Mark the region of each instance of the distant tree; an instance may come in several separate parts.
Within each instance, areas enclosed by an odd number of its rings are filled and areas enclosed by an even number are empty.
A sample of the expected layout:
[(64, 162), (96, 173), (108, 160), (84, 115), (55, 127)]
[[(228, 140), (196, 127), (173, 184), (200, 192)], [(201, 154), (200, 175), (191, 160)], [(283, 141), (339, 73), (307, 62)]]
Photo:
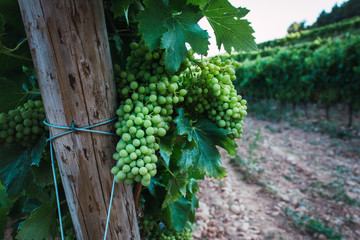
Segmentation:
[(287, 30), (287, 31), (290, 35), (290, 33), (295, 33), (305, 29), (305, 23), (304, 21), (302, 22), (295, 22), (290, 25)]
[(312, 28), (317, 27), (324, 26), (328, 24), (330, 24), (329, 21), (329, 13), (327, 13), (324, 9), (320, 14), (316, 21), (311, 27)]
[(312, 25), (307, 28), (312, 28), (319, 27), (334, 23), (341, 21), (345, 19), (351, 18), (356, 16), (360, 16), (360, 1), (358, 0), (350, 0), (346, 2), (345, 2), (340, 6), (339, 7), (336, 3), (332, 8), (331, 12), (328, 13), (323, 10), (318, 17), (316, 21), (313, 25)]

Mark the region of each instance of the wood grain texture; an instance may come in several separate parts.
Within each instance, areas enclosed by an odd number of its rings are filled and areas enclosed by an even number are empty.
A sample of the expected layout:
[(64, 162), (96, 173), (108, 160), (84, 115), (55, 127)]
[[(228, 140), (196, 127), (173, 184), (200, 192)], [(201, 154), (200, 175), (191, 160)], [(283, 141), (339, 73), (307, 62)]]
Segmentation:
[[(102, 0), (19, 0), (20, 7), (31, 51), (37, 74), (48, 122), (58, 125), (70, 126), (73, 121), (77, 126), (86, 126), (104, 121), (115, 116), (115, 111), (117, 106), (115, 85), (102, 4)], [(80, 132), (76, 134), (69, 134), (54, 140), (54, 147), (68, 203), (78, 239), (102, 239), (104, 234), (105, 226), (113, 179), (110, 170), (114, 163), (112, 156), (115, 150), (116, 140), (113, 136), (91, 133)], [(108, 239), (140, 239), (131, 187), (125, 184), (116, 184), (108, 235)], [(105, 131), (115, 131), (112, 123), (95, 129)], [(63, 132), (63, 130), (51, 128), (52, 135)]]

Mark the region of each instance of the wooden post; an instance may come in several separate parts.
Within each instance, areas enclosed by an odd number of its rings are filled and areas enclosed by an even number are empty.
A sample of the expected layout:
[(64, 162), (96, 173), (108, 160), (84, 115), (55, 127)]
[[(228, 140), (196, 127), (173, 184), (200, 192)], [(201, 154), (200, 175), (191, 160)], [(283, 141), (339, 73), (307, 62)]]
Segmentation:
[[(33, 59), (36, 70), (48, 121), (53, 124), (68, 126), (73, 122), (78, 126), (88, 126), (114, 117), (117, 105), (115, 84), (113, 78), (112, 66), (103, 9), (102, 0), (18, 0)], [(109, 171), (115, 163), (111, 156), (115, 151), (116, 140), (113, 136), (91, 133), (80, 132), (66, 135), (54, 140), (54, 147), (67, 200), (78, 239), (103, 239), (110, 198), (113, 176)], [(131, 186), (124, 184), (116, 184), (115, 192), (110, 221), (108, 239), (140, 239)], [(114, 123), (96, 128), (105, 131), (114, 131)], [(53, 135), (63, 132), (59, 129), (50, 129)]]

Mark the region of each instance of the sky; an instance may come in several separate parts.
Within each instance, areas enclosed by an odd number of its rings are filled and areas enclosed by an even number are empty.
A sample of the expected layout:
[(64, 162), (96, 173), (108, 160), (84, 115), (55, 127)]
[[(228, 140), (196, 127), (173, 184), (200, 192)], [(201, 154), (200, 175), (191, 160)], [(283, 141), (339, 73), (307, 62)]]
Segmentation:
[[(254, 35), (256, 43), (259, 43), (277, 38), (285, 37), (287, 33), (287, 29), (292, 23), (296, 21), (298, 22), (305, 21), (305, 25), (310, 25), (315, 22), (322, 10), (329, 12), (336, 3), (339, 5), (346, 1), (342, 0), (228, 0), (236, 7), (245, 7), (251, 11), (243, 18), (248, 20), (255, 31)], [(215, 41), (215, 37), (211, 28), (206, 19), (202, 19), (199, 23), (202, 28), (207, 30), (211, 37), (210, 42), (211, 43), (208, 56), (212, 56), (219, 53)], [(223, 50), (219, 52), (225, 52)]]

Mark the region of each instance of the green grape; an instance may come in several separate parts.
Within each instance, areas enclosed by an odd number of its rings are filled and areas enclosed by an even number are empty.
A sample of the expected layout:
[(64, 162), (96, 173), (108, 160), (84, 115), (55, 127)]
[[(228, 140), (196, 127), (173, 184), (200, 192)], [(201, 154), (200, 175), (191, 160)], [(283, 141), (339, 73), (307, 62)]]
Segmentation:
[(134, 123), (137, 125), (141, 125), (143, 121), (141, 117), (137, 117), (134, 119)]
[(162, 91), (166, 90), (166, 84), (162, 82), (159, 82), (157, 85), (157, 89), (158, 91)]
[(120, 171), (116, 174), (115, 179), (115, 181), (119, 183), (120, 182), (126, 178), (126, 173), (122, 172), (124, 171)]
[(149, 181), (150, 183), (151, 175), (149, 173), (145, 173), (147, 174), (143, 175), (143, 180), (145, 181)]
[(151, 163), (151, 157), (147, 156), (145, 156), (144, 159), (143, 159), (145, 164)]
[(151, 120), (152, 122), (155, 126), (159, 124), (160, 122), (161, 124), (161, 117), (158, 115), (154, 116)]
[(134, 152), (130, 153), (130, 159), (132, 160), (136, 160), (138, 156), (136, 153), (137, 152)]
[(141, 181), (141, 184), (145, 187), (149, 186), (151, 182), (149, 182), (151, 181), (143, 178)]
[(150, 171), (149, 172), (151, 177), (154, 177), (156, 175), (157, 171), (158, 170), (154, 169)]
[[(156, 139), (155, 138), (153, 135), (150, 135), (146, 137), (146, 140), (148, 144), (150, 144), (154, 143)], [(148, 130), (147, 128), (146, 132)]]
[(150, 127), (149, 126), (146, 130), (146, 134), (149, 136), (153, 135), (155, 131), (154, 128)]
[[(152, 125), (151, 121), (149, 120), (145, 120), (143, 124), (147, 131), (147, 129), (149, 129)], [(150, 135), (152, 134), (147, 134)]]
[(134, 50), (138, 48), (138, 44), (136, 42), (132, 42), (130, 45), (130, 47), (133, 51)]
[(130, 172), (131, 169), (129, 165), (124, 165), (122, 169), (123, 172), (126, 173)]
[(111, 169), (111, 173), (115, 175), (120, 171), (119, 167), (116, 166)]
[(131, 173), (134, 175), (138, 175), (139, 173), (139, 168), (135, 166), (136, 167), (134, 167), (131, 169)]
[(145, 134), (143, 130), (139, 129), (136, 133), (136, 137), (140, 139), (141, 138), (143, 138)]
[(122, 140), (126, 141), (124, 142), (129, 142), (131, 139), (131, 135), (127, 133), (124, 133), (122, 136)]
[(139, 139), (134, 139), (133, 141), (133, 145), (136, 147), (139, 147), (141, 143)]
[(187, 90), (183, 89), (182, 88), (179, 92), (180, 96), (185, 96), (187, 94)]
[(139, 172), (140, 174), (144, 176), (144, 175), (148, 173), (148, 171), (146, 167), (140, 167)]
[(166, 135), (166, 130), (163, 128), (159, 128), (158, 130), (158, 134), (161, 138), (162, 137)]
[(153, 169), (153, 165), (149, 163), (148, 162), (145, 166), (148, 171), (154, 170)]
[(145, 54), (145, 60), (147, 61), (151, 61), (153, 59), (153, 55), (149, 52)]
[(119, 156), (122, 158), (124, 158), (128, 156), (128, 152), (124, 149), (123, 149), (119, 152)]
[(158, 103), (161, 104), (165, 104), (166, 102), (166, 98), (162, 96), (159, 96), (158, 99)]
[(140, 167), (144, 167), (144, 161), (140, 159), (141, 160), (137, 160), (137, 167), (142, 168)]
[(158, 160), (157, 156), (154, 154), (153, 154), (149, 157), (151, 157), (151, 161), (154, 163), (156, 163)]
[(113, 159), (117, 161), (121, 158), (120, 154), (117, 152), (113, 154)]
[(135, 151), (136, 150), (134, 146), (135, 145), (129, 144), (126, 146), (126, 151), (129, 153), (131, 153)]
[(149, 151), (148, 147), (143, 145), (143, 146), (140, 147), (140, 150), (142, 154), (146, 155)]

